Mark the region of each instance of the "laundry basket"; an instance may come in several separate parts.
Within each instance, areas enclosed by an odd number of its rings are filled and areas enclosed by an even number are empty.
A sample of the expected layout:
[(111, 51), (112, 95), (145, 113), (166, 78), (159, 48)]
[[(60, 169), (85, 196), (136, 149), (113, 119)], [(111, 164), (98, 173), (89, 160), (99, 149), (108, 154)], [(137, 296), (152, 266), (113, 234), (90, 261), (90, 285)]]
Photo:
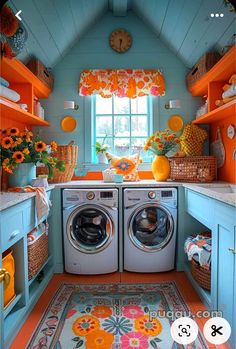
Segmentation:
[[(67, 182), (71, 180), (73, 176), (78, 160), (78, 156), (79, 148), (77, 145), (58, 145), (57, 150), (58, 151), (54, 151), (52, 155), (58, 159), (64, 161), (65, 167), (65, 171), (63, 172), (55, 168), (53, 170), (53, 178), (49, 180), (50, 183)], [(42, 174), (47, 174), (48, 172), (47, 167), (37, 167), (37, 175)]]
[(48, 246), (48, 224), (46, 221), (42, 223), (39, 226), (34, 229), (27, 235), (28, 261), (28, 280), (31, 280), (38, 272), (42, 267), (47, 260), (49, 255)]

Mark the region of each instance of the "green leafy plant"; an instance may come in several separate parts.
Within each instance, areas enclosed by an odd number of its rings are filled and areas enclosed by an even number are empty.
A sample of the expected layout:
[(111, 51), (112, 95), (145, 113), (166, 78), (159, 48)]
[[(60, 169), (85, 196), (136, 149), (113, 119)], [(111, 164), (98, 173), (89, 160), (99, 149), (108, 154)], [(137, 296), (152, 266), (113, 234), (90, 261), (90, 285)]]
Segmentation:
[(98, 153), (104, 153), (111, 147), (109, 146), (111, 145), (107, 144), (104, 143), (107, 137), (107, 134), (106, 134), (102, 141), (103, 142), (100, 142), (96, 141), (95, 146), (96, 155), (98, 155)]

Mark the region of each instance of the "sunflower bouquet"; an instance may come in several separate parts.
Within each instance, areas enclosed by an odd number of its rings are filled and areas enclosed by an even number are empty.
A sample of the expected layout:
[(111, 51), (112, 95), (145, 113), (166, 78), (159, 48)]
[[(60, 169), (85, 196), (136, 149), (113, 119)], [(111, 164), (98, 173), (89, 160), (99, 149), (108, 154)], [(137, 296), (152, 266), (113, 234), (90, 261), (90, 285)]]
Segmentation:
[(163, 131), (157, 131), (152, 135), (148, 138), (144, 146), (144, 151), (150, 150), (152, 152), (156, 155), (165, 155), (171, 150), (172, 150), (177, 147), (177, 146), (180, 142), (179, 138), (173, 133), (171, 133), (169, 129), (167, 129)]
[(20, 132), (18, 128), (14, 127), (1, 131), (0, 142), (0, 164), (5, 172), (12, 174), (19, 164), (24, 163), (35, 163), (33, 164), (42, 163), (48, 167), (49, 180), (53, 175), (53, 168), (57, 168), (61, 171), (65, 171), (64, 162), (52, 156), (52, 153), (57, 150), (57, 143), (53, 141), (48, 145), (43, 141), (41, 139), (38, 135), (34, 137), (32, 132), (25, 128), (23, 132)]

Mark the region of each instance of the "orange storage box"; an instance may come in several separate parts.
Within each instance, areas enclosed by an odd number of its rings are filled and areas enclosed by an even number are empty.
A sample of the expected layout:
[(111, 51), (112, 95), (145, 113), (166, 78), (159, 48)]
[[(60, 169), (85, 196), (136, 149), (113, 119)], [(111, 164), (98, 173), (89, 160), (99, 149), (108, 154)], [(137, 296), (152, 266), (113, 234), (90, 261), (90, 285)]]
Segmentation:
[(3, 253), (2, 266), (2, 268), (5, 268), (10, 275), (10, 281), (8, 285), (6, 287), (4, 284), (4, 308), (6, 308), (11, 302), (15, 297), (15, 287), (14, 282), (15, 266), (13, 254), (13, 252), (12, 250), (8, 250)]

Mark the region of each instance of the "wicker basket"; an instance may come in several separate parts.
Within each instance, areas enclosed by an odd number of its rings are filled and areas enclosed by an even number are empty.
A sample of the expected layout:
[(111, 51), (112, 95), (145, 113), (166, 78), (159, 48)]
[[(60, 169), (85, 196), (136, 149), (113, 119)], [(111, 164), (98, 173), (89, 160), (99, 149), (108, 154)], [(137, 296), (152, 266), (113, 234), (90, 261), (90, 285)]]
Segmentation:
[(32, 244), (28, 245), (28, 279), (31, 280), (37, 273), (46, 261), (48, 258), (48, 234), (44, 231), (41, 236)]
[[(78, 158), (79, 147), (75, 145), (58, 145), (57, 151), (53, 152), (53, 156), (60, 160), (63, 160), (65, 164), (65, 170), (64, 172), (60, 171), (59, 170), (54, 168), (53, 171), (53, 178), (49, 180), (50, 183), (67, 182), (71, 180), (73, 176), (75, 168), (77, 164)], [(44, 174), (48, 174), (48, 170), (47, 167), (37, 167), (37, 175)]]
[(191, 272), (193, 277), (200, 286), (208, 290), (212, 289), (211, 288), (211, 269), (208, 269), (202, 266), (200, 266), (200, 264), (193, 259), (192, 259), (190, 263), (191, 263)]
[(189, 182), (211, 182), (216, 179), (217, 172), (216, 159), (214, 156), (196, 156), (194, 157), (184, 157), (180, 158), (176, 157), (174, 158), (170, 158), (170, 165), (171, 169), (170, 178), (172, 180), (184, 181)]
[(199, 60), (192, 68), (186, 77), (186, 83), (188, 88), (190, 89), (192, 85), (196, 82), (205, 74), (218, 62), (221, 57), (221, 55), (217, 52), (208, 52), (203, 55)]

